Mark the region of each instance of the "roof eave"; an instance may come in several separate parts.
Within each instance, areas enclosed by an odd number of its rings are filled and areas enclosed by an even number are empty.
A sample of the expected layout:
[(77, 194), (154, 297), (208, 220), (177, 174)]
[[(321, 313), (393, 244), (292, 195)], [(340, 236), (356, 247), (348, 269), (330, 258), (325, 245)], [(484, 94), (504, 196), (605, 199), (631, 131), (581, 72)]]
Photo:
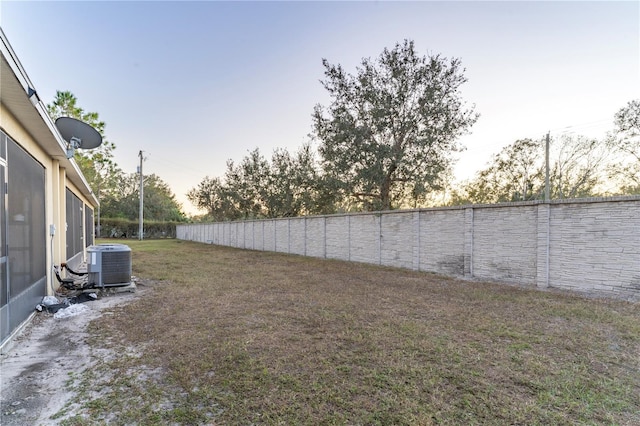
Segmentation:
[(50, 157), (59, 161), (61, 167), (65, 169), (68, 178), (90, 202), (95, 207), (99, 206), (99, 202), (74, 159), (68, 159), (66, 153), (66, 144), (48, 113), (45, 104), (40, 100), (36, 90), (18, 59), (1, 28), (0, 29), (0, 90), (2, 94), (0, 100), (5, 106), (19, 121), (26, 130)]

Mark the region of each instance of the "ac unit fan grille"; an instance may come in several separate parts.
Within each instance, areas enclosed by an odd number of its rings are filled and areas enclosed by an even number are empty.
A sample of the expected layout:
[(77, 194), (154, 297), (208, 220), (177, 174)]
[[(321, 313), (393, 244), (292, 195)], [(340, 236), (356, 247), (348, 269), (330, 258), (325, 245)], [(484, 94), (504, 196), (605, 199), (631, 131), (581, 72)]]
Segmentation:
[(111, 284), (126, 283), (131, 281), (131, 252), (107, 251), (102, 253), (102, 280), (105, 285)]

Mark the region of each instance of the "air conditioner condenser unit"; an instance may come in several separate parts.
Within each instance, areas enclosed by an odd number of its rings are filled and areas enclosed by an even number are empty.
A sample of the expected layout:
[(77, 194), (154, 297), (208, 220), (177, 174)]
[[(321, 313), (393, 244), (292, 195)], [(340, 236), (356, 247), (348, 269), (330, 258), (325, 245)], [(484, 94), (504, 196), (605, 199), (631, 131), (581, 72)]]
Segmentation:
[(131, 250), (128, 246), (121, 244), (100, 244), (87, 247), (87, 266), (88, 278), (87, 283), (89, 287), (114, 287), (127, 286), (131, 284), (132, 267)]

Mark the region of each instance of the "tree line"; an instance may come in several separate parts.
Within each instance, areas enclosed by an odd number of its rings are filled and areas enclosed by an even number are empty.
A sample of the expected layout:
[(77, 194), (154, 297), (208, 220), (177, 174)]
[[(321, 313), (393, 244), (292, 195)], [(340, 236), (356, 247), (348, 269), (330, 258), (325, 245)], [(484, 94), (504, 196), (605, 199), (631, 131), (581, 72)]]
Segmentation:
[[(69, 91), (57, 91), (55, 98), (47, 107), (49, 114), (53, 120), (63, 116), (75, 118), (93, 126), (102, 135), (103, 141), (101, 146), (92, 150), (75, 150), (74, 158), (92, 190), (100, 202), (99, 217), (137, 221), (139, 213), (139, 175), (136, 173), (126, 174), (119, 168), (114, 159), (115, 144), (107, 139), (105, 133), (105, 124), (96, 112), (87, 112), (79, 106), (77, 98)], [(168, 184), (155, 174), (144, 175), (144, 220), (163, 222), (182, 222), (188, 220), (181, 207), (177, 201)]]
[[(640, 195), (640, 100), (632, 100), (614, 115), (613, 128), (603, 139), (588, 138), (580, 135), (565, 134), (550, 139), (549, 168), (549, 190), (551, 199), (563, 199), (618, 195)], [(541, 138), (517, 140), (494, 155), (488, 166), (477, 173), (474, 178), (457, 185), (452, 191), (448, 204), (492, 203), (544, 199), (546, 182), (545, 139)]]
[[(238, 162), (228, 159), (223, 176), (206, 177), (186, 194), (189, 201), (206, 214), (192, 219), (219, 221), (422, 207), (544, 199), (545, 190), (545, 142), (543, 138), (517, 140), (493, 156), (490, 162), (471, 179), (461, 182), (454, 181), (452, 172), (456, 154), (465, 148), (458, 142), (461, 135), (468, 134), (480, 115), (462, 99), (461, 88), (467, 81), (460, 59), (433, 54), (419, 56), (412, 40), (405, 40), (390, 49), (385, 48), (376, 59), (364, 58), (353, 74), (323, 58), (324, 78), (321, 83), (331, 97), (328, 105), (315, 105), (312, 114), (312, 132), (308, 141), (295, 152), (277, 148), (268, 158), (257, 147)], [(563, 135), (550, 138), (549, 182), (551, 199), (556, 199), (640, 193), (640, 100), (632, 100), (615, 114), (612, 129), (603, 140), (574, 135)], [(104, 126), (97, 113), (87, 113), (77, 105), (77, 99), (69, 92), (57, 92), (55, 100), (48, 106), (51, 117), (70, 116), (86, 122), (102, 133), (104, 142), (100, 148), (89, 151), (76, 151), (75, 158), (101, 204), (100, 217), (137, 220), (139, 204), (138, 173), (125, 174), (114, 161), (115, 144), (105, 139)], [(156, 221), (188, 221), (168, 185), (155, 174), (145, 178), (144, 218)]]
[[(457, 139), (468, 131), (478, 118), (473, 106), (467, 106), (461, 96), (461, 86), (467, 81), (460, 59), (435, 55), (421, 56), (416, 53), (414, 41), (406, 40), (390, 49), (385, 48), (377, 59), (363, 59), (355, 74), (348, 73), (340, 66), (323, 59), (325, 80), (320, 81), (331, 97), (329, 106), (316, 105), (312, 114), (313, 130), (311, 141), (293, 155), (284, 150), (276, 150), (269, 162), (256, 148), (237, 165), (229, 160), (224, 178), (207, 177), (187, 194), (190, 201), (207, 212), (208, 218), (218, 220), (269, 217), (365, 210), (387, 210), (426, 200), (434, 191), (442, 190), (451, 174), (454, 159), (453, 154), (462, 149)], [(313, 142), (319, 145), (317, 151), (311, 148)]]
[[(328, 106), (317, 105), (312, 113), (313, 127), (310, 141), (294, 154), (282, 149), (276, 150), (268, 160), (256, 147), (237, 164), (230, 159), (223, 177), (206, 177), (186, 195), (194, 205), (206, 212), (202, 220), (228, 220), (281, 217), (341, 212), (387, 210), (401, 208), (543, 199), (545, 192), (545, 142), (542, 138), (517, 140), (493, 156), (489, 164), (471, 179), (457, 183), (452, 178), (453, 155), (464, 148), (458, 142), (458, 138), (469, 131), (479, 116), (461, 97), (460, 87), (467, 81), (460, 59), (448, 59), (438, 55), (419, 56), (412, 41), (407, 40), (385, 50), (374, 60), (364, 58), (354, 74), (347, 73), (342, 67), (323, 60), (325, 78), (321, 83), (332, 99)], [(614, 116), (614, 129), (602, 140), (573, 135), (550, 138), (549, 182), (551, 199), (557, 199), (640, 193), (640, 100), (633, 100)]]

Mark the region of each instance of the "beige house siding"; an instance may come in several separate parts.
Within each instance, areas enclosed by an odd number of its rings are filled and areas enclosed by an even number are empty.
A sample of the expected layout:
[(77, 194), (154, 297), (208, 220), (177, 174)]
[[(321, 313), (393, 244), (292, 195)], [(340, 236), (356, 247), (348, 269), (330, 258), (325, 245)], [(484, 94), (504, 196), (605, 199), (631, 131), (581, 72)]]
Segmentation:
[[(35, 305), (33, 301), (51, 292), (59, 285), (53, 273), (53, 266), (67, 260), (67, 221), (66, 200), (67, 188), (80, 200), (82, 211), (81, 251), (74, 257), (84, 258), (86, 254), (86, 243), (92, 236), (94, 226), (87, 227), (86, 212), (88, 207), (95, 215), (98, 201), (74, 160), (66, 157), (66, 144), (46, 110), (46, 105), (36, 96), (29, 96), (35, 89), (1, 29), (0, 32), (0, 130), (44, 168), (44, 201), (37, 198), (37, 206), (44, 206), (44, 226), (41, 215), (37, 225), (27, 224), (27, 229), (41, 241), (43, 237), (46, 244), (44, 260), (47, 265), (38, 265), (38, 269), (46, 271), (46, 291), (41, 284), (19, 295), (11, 295), (17, 287), (11, 287), (11, 277), (7, 274), (3, 275), (2, 290), (6, 300), (0, 307), (1, 323), (0, 350), (30, 317)], [(12, 197), (7, 197), (8, 203), (0, 218), (2, 233), (7, 239), (7, 244), (11, 250), (10, 235), (6, 233), (9, 221), (8, 214)], [(8, 256), (3, 260), (5, 267), (0, 261), (0, 267), (11, 269), (12, 258)], [(12, 169), (11, 158), (7, 158), (5, 180)], [(8, 181), (8, 193), (13, 195), (12, 182)], [(51, 225), (55, 226), (55, 235), (50, 235)], [(17, 301), (12, 308), (12, 300)], [(37, 281), (42, 284), (42, 277)]]
[[(61, 165), (60, 161), (49, 156), (4, 105), (0, 102), (0, 128), (45, 168), (45, 214), (47, 224), (54, 224), (56, 228), (56, 234), (53, 239), (53, 253), (51, 253), (51, 244), (47, 248), (47, 263), (57, 265), (67, 260), (66, 255), (66, 208), (65, 197), (67, 188), (82, 201), (83, 205), (89, 205), (94, 211), (98, 204), (84, 195), (82, 189), (67, 179), (66, 168)], [(83, 242), (88, 238), (87, 231), (93, 231), (84, 229)], [(51, 268), (47, 268), (48, 280), (51, 281)], [(57, 282), (52, 283), (57, 287)]]

